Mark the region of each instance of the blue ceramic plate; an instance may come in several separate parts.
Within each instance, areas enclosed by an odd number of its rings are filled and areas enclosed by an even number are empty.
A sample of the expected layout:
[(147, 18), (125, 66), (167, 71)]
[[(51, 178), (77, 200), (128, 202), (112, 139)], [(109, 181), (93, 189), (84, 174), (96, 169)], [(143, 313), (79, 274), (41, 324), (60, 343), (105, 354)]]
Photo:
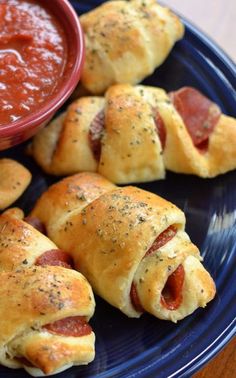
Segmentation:
[[(76, 367), (58, 375), (58, 378), (87, 378), (92, 377), (103, 378), (107, 377), (118, 378), (144, 377), (149, 378), (188, 377), (195, 372), (212, 357), (235, 335), (236, 327), (236, 206), (236, 171), (209, 180), (205, 180), (192, 176), (177, 175), (169, 172), (166, 180), (141, 185), (141, 187), (163, 196), (172, 201), (185, 211), (187, 218), (187, 231), (201, 250), (204, 257), (204, 264), (215, 280), (217, 288), (217, 297), (204, 309), (200, 309), (177, 325), (156, 319), (148, 314), (138, 319), (130, 319), (97, 297), (96, 313), (92, 321), (96, 336), (96, 358), (93, 363), (86, 367)], [(152, 76), (145, 80), (146, 84), (163, 87), (168, 90), (173, 90), (185, 85), (189, 85), (198, 88), (221, 106), (225, 113), (236, 117), (236, 68), (223, 52), (185, 20), (186, 30), (185, 38), (176, 45), (166, 62)], [(16, 158), (30, 168), (34, 175), (32, 184), (17, 204), (27, 212), (33, 205), (36, 199), (55, 179), (45, 175), (24, 153), (24, 146), (20, 146), (0, 154)], [(71, 1), (79, 14), (101, 3), (101, 1), (81, 1)], [(14, 371), (0, 367), (0, 376), (5, 378), (28, 377), (24, 371)]]

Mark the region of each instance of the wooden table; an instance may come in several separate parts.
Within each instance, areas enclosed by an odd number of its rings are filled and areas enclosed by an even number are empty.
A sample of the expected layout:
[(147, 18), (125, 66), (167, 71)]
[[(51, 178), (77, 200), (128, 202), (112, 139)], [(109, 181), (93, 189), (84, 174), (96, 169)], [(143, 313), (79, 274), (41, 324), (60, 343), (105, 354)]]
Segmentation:
[(197, 373), (192, 377), (195, 378), (235, 378), (236, 376), (236, 338), (234, 338), (219, 354)]
[[(236, 63), (236, 36), (235, 32), (236, 12), (236, 0), (162, 0), (161, 2), (176, 10), (209, 36), (230, 56), (232, 60)], [(194, 378), (236, 378), (236, 338), (234, 338), (222, 351), (199, 372), (194, 375)]]

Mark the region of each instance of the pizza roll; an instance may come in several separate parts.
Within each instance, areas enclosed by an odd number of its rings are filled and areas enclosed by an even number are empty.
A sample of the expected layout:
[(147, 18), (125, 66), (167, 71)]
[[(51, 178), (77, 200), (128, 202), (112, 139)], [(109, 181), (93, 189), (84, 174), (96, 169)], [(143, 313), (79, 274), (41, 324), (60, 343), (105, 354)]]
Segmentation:
[(103, 93), (110, 85), (117, 83), (125, 83), (136, 84), (152, 73), (156, 67), (160, 66), (167, 57), (175, 42), (182, 38), (184, 33), (184, 27), (179, 18), (168, 9), (157, 4), (156, 0), (132, 0), (130, 1), (109, 1), (80, 17), (80, 21), (85, 34), (86, 56), (81, 80), (84, 87), (92, 93), (97, 94)]
[[(194, 88), (185, 87), (175, 92), (167, 93), (162, 89), (153, 87), (139, 85), (134, 87), (127, 84), (121, 84), (110, 87), (104, 98), (100, 97), (81, 98), (70, 106), (63, 124), (55, 129), (51, 124), (35, 137), (31, 146), (31, 153), (37, 162), (46, 172), (59, 175), (66, 175), (87, 170), (96, 171), (115, 183), (145, 182), (165, 178), (165, 168), (178, 173), (195, 174), (201, 177), (213, 177), (236, 168), (236, 119), (222, 114), (219, 107)], [(48, 137), (54, 131), (58, 135), (54, 139), (55, 143), (49, 147), (47, 143)]]
[[(193, 244), (184, 230), (185, 226), (185, 217), (182, 211), (166, 200), (153, 194), (134, 187), (119, 188), (114, 186), (94, 198), (90, 197), (89, 202), (82, 206), (78, 206), (73, 202), (75, 193), (71, 192), (71, 200), (74, 204), (74, 210), (64, 217), (65, 213), (62, 203), (57, 202), (56, 192), (60, 193), (65, 184), (65, 180), (54, 185), (53, 190), (44, 193), (33, 210), (32, 215), (39, 218), (44, 223), (50, 237), (58, 246), (71, 254), (74, 260), (75, 265), (85, 276), (91, 284), (96, 293), (130, 317), (138, 317), (145, 311), (149, 312), (159, 318), (168, 320), (177, 321), (192, 313), (196, 308), (205, 306), (215, 296), (215, 286), (212, 279), (201, 263), (201, 259), (198, 248)], [(47, 213), (49, 199), (58, 217), (57, 227), (52, 226), (56, 220)], [(79, 179), (80, 175), (76, 175), (76, 179), (79, 190), (83, 190)], [(69, 181), (74, 181), (74, 176), (66, 179), (68, 186)], [(71, 202), (68, 193), (67, 202)]]
[(18, 217), (23, 215), (15, 209), (13, 210), (9, 210), (1, 215), (0, 216), (0, 271), (9, 271), (34, 265), (58, 265), (66, 267), (70, 267), (73, 265), (71, 257), (65, 252), (61, 250), (49, 239), (30, 224), (28, 222), (38, 225), (43, 225), (37, 218), (25, 218), (26, 221)]
[[(37, 211), (32, 210), (31, 217), (40, 220), (45, 227), (47, 234), (51, 240), (57, 240), (58, 232), (63, 227), (65, 232), (70, 224), (70, 219), (72, 214), (78, 214), (91, 202), (103, 194), (116, 188), (116, 186), (101, 176), (95, 173), (82, 173), (68, 177), (53, 185), (44, 193), (42, 195), (37, 202)], [(51, 222), (47, 222), (49, 218)]]
[(16, 161), (11, 159), (4, 158), (0, 160), (0, 211), (6, 208), (16, 201), (20, 197), (31, 182), (31, 174), (28, 169), (27, 169), (21, 164)]
[[(79, 99), (69, 107), (63, 123), (55, 128), (53, 123), (36, 135), (30, 147), (30, 152), (41, 167), (48, 173), (59, 175), (66, 175), (88, 170), (93, 172), (97, 171), (112, 181), (118, 183), (141, 182), (164, 178), (165, 174), (161, 143), (158, 133), (158, 119), (156, 115), (157, 102), (165, 100), (167, 96), (162, 89), (151, 89), (142, 86), (133, 87), (129, 85), (118, 85), (110, 88), (107, 92), (105, 98), (100, 97), (88, 97)], [(55, 133), (53, 145), (48, 142), (53, 131)]]
[(49, 267), (38, 267), (21, 268), (13, 272), (0, 272), (0, 327), (1, 331), (0, 340), (0, 363), (11, 368), (23, 368), (33, 376), (40, 376), (54, 374), (74, 365), (88, 364), (94, 357), (94, 344), (95, 336), (88, 322), (94, 312), (94, 297), (90, 286), (84, 277), (76, 271), (57, 266)]
[(155, 111), (156, 97), (165, 98), (165, 93), (162, 89), (157, 89), (155, 94), (147, 92), (147, 98), (144, 97), (143, 88), (135, 87), (128, 85), (112, 86), (107, 92), (106, 97), (107, 105), (105, 111), (105, 115), (104, 132), (101, 138), (101, 153), (98, 168), (98, 172), (113, 182), (118, 183), (141, 182), (151, 181), (157, 179), (165, 178), (165, 172), (162, 155), (162, 148), (157, 129), (158, 126), (155, 119)]
[(235, 147), (236, 141), (236, 119), (222, 114), (219, 107), (195, 89), (190, 87), (184, 87), (174, 92), (169, 93), (170, 102), (161, 103), (158, 108), (159, 114), (165, 127), (166, 133), (166, 142), (164, 150), (164, 160), (166, 169), (179, 173), (192, 174), (205, 178), (211, 178), (236, 168), (236, 151)]
[(70, 105), (66, 114), (62, 114), (50, 123), (49, 127), (43, 129), (37, 135), (32, 144), (28, 149), (28, 153), (33, 155), (45, 172), (56, 175), (66, 175), (76, 173), (82, 171), (96, 171), (97, 163), (90, 146), (89, 131), (94, 118), (104, 109), (104, 98), (93, 97), (91, 98), (81, 98)]
[[(0, 215), (0, 271), (14, 270), (20, 267), (32, 266), (33, 264), (40, 265), (60, 265), (66, 267), (73, 267), (73, 262), (69, 254), (62, 250), (58, 249), (57, 245), (44, 235), (46, 231), (44, 224), (48, 216), (51, 220), (51, 224), (48, 230), (48, 234), (51, 238), (63, 223), (67, 226), (67, 220), (74, 211), (80, 211), (90, 202), (105, 192), (113, 189), (116, 186), (97, 174), (88, 174), (84, 173), (72, 177), (66, 178), (59, 184), (59, 191), (57, 183), (49, 188), (45, 196), (43, 211), (40, 218), (33, 216), (24, 217), (23, 211), (17, 208), (9, 209)], [(55, 201), (58, 205), (55, 209)]]

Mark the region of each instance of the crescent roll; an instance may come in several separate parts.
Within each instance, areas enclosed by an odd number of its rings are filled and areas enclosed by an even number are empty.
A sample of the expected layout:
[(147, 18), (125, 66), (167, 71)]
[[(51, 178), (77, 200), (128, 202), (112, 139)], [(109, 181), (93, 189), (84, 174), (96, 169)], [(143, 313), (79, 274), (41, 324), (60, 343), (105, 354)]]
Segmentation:
[[(62, 227), (66, 233), (66, 231), (68, 226), (70, 226), (70, 221), (71, 215), (80, 213), (88, 204), (103, 194), (116, 188), (116, 186), (101, 176), (95, 173), (82, 173), (68, 177), (53, 185), (41, 196), (37, 203), (42, 203), (42, 206), (38, 205), (39, 215), (37, 211), (32, 211), (31, 216), (40, 220), (44, 225), (46, 229), (48, 237), (56, 242), (58, 232)], [(46, 221), (50, 218), (50, 222)]]
[(0, 277), (0, 357), (0, 363), (11, 368), (23, 368), (30, 374), (34, 376), (50, 375), (64, 370), (73, 365), (87, 364), (94, 359), (94, 334), (88, 322), (94, 312), (94, 297), (90, 286), (83, 276), (78, 272), (58, 266), (44, 267), (37, 266), (17, 270), (13, 272), (1, 272)]
[[(15, 215), (16, 210), (13, 211), (9, 209), (8, 211), (0, 215), (0, 271), (10, 271), (35, 265), (60, 265), (66, 267), (72, 266), (72, 261), (69, 255), (65, 252), (61, 250), (48, 238), (24, 220), (18, 217), (19, 214)], [(31, 221), (35, 219), (32, 217)]]
[(28, 169), (21, 164), (14, 160), (6, 158), (2, 158), (4, 159), (0, 159), (0, 211), (6, 208), (16, 201), (23, 193), (31, 182), (31, 174)]
[[(134, 187), (119, 188), (114, 185), (110, 186), (102, 178), (99, 184), (95, 175), (91, 173), (90, 182), (95, 178), (96, 186), (95, 195), (87, 199), (86, 186), (84, 194), (88, 201), (75, 203), (75, 192), (67, 192), (66, 203), (72, 201), (74, 210), (66, 214), (64, 203), (57, 200), (65, 190), (65, 182), (68, 187), (70, 181), (76, 183), (80, 198), (84, 189), (84, 174), (78, 174), (53, 185), (38, 201), (31, 215), (40, 219), (44, 224), (50, 237), (58, 246), (71, 254), (74, 260), (75, 265), (85, 276), (91, 284), (96, 293), (130, 317), (138, 317), (146, 311), (161, 319), (171, 320), (175, 322), (190, 314), (199, 307), (204, 307), (215, 296), (215, 286), (211, 277), (201, 263), (201, 258), (198, 248), (193, 244), (185, 231), (185, 218), (184, 213), (171, 203), (153, 194)], [(55, 223), (52, 207), (57, 215), (57, 222)], [(96, 192), (99, 185), (105, 190), (100, 189), (100, 195)], [(49, 201), (52, 206), (48, 213), (48, 205)]]
[(151, 74), (167, 57), (175, 42), (182, 38), (184, 33), (184, 27), (179, 18), (168, 9), (157, 4), (156, 0), (138, 0), (124, 1), (108, 1), (91, 11), (81, 16), (80, 20), (85, 36), (86, 54), (84, 66), (81, 79), (83, 86), (93, 94), (98, 94), (102, 93), (111, 85), (117, 83), (126, 83), (135, 84), (143, 80), (146, 76)]
[[(104, 97), (85, 97), (78, 100), (69, 107), (64, 120), (55, 127), (53, 123), (36, 135), (30, 147), (30, 151), (39, 165), (48, 173), (59, 175), (67, 175), (88, 170), (92, 172), (96, 171), (113, 182), (122, 184), (126, 183), (151, 181), (165, 177), (165, 169), (180, 173), (193, 174), (203, 177), (213, 177), (236, 168), (236, 120), (221, 113), (219, 107), (194, 88), (186, 87), (168, 94), (163, 89), (139, 85), (134, 87), (127, 84), (121, 84), (110, 87)], [(52, 132), (54, 136), (50, 138)], [(49, 142), (53, 139), (54, 143)]]
[(166, 133), (166, 142), (164, 150), (164, 161), (166, 169), (179, 173), (192, 174), (205, 178), (211, 178), (227, 172), (236, 168), (236, 151), (235, 147), (236, 141), (236, 119), (223, 114), (217, 105), (211, 101), (194, 88), (188, 87), (183, 87), (177, 91), (169, 93), (169, 102), (162, 103), (158, 108), (159, 114), (165, 127)]
[[(165, 174), (161, 143), (158, 136), (154, 110), (158, 99), (161, 101), (166, 99), (166, 93), (162, 90), (151, 91), (143, 87), (134, 87), (127, 85), (118, 85), (110, 88), (107, 92), (105, 98), (99, 97), (87, 97), (79, 99), (69, 107), (63, 122), (55, 127), (55, 121), (36, 135), (30, 147), (30, 152), (41, 167), (48, 173), (58, 175), (66, 175), (84, 171), (98, 172), (112, 181), (117, 183), (140, 182), (149, 181), (159, 178), (164, 178)], [(53, 138), (50, 137), (53, 132)]]

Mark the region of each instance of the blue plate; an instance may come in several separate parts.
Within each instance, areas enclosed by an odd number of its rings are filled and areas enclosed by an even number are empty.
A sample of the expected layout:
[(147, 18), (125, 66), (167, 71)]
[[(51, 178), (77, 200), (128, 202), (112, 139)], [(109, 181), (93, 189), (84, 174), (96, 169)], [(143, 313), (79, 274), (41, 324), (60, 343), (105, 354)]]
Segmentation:
[[(58, 375), (58, 378), (87, 378), (92, 377), (103, 378), (107, 377), (118, 378), (140, 377), (145, 378), (188, 377), (195, 372), (212, 357), (235, 335), (236, 327), (236, 206), (236, 171), (209, 180), (205, 180), (192, 176), (187, 176), (168, 173), (166, 180), (140, 185), (143, 188), (159, 194), (172, 201), (185, 211), (187, 219), (187, 230), (193, 242), (199, 246), (204, 257), (204, 264), (215, 280), (217, 288), (217, 296), (205, 309), (201, 309), (177, 324), (161, 321), (146, 314), (139, 319), (130, 319), (97, 297), (96, 314), (91, 322), (96, 334), (96, 358), (88, 367), (76, 367)], [(177, 44), (164, 64), (150, 77), (145, 80), (146, 84), (163, 87), (168, 90), (173, 90), (185, 85), (189, 85), (198, 88), (218, 104), (226, 114), (236, 117), (236, 87), (235, 66), (217, 46), (185, 20), (186, 30), (184, 39)], [(55, 179), (44, 174), (23, 152), (25, 145), (1, 153), (0, 156), (8, 156), (16, 158), (30, 168), (34, 175), (32, 184), (17, 203), (27, 212), (31, 209), (36, 199)], [(101, 1), (81, 1), (71, 1), (79, 14), (101, 3)], [(23, 371), (15, 371), (0, 367), (0, 377), (9, 378), (21, 378), (29, 376)]]

